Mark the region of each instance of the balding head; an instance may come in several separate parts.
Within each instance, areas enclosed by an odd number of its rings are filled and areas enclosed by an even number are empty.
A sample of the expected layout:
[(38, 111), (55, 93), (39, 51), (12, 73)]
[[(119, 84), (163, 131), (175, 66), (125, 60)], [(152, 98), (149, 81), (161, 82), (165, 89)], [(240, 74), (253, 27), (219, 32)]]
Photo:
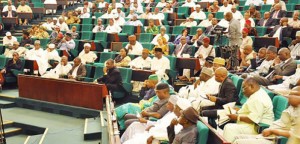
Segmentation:
[(231, 21), (233, 17), (233, 16), (231, 12), (227, 12), (225, 15), (225, 19), (228, 21)]
[(252, 45), (246, 45), (244, 48), (243, 53), (246, 55), (250, 54), (253, 50)]
[(129, 42), (131, 45), (135, 45), (136, 41), (136, 36), (134, 35), (130, 35), (128, 38)]
[(243, 92), (246, 97), (249, 97), (254, 93), (260, 89), (260, 85), (259, 84), (255, 79), (251, 78), (246, 78), (248, 79), (245, 79), (242, 85), (242, 88)]
[(281, 9), (281, 7), (280, 3), (277, 3), (276, 5), (275, 3), (274, 10), (277, 11)]
[(285, 61), (290, 58), (291, 58), (290, 50), (287, 48), (281, 48), (278, 53), (278, 56), (281, 61)]
[(269, 19), (270, 17), (270, 12), (265, 12), (264, 15), (264, 19)]
[(267, 48), (263, 47), (259, 49), (258, 54), (259, 59), (262, 59), (266, 57), (266, 54)]
[(220, 67), (216, 69), (215, 74), (215, 79), (216, 81), (221, 83), (227, 78), (228, 72), (226, 68), (224, 67)]

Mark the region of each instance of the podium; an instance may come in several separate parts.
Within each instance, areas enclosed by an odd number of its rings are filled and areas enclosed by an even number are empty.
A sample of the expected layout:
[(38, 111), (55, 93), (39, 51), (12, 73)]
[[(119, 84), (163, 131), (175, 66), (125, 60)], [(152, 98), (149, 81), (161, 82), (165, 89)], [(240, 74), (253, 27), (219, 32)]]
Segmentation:
[(190, 69), (190, 75), (191, 77), (194, 76), (194, 70), (200, 70), (201, 68), (200, 64), (199, 59), (195, 58), (177, 58), (176, 63), (176, 68), (183, 69)]
[(135, 81), (139, 81), (143, 82), (148, 79), (149, 76), (155, 73), (154, 71), (148, 70), (134, 69), (132, 71), (132, 80)]
[(11, 18), (6, 17), (2, 17), (2, 20), (3, 24), (10, 24), (15, 25), (13, 24), (18, 24), (18, 17), (9, 17)]

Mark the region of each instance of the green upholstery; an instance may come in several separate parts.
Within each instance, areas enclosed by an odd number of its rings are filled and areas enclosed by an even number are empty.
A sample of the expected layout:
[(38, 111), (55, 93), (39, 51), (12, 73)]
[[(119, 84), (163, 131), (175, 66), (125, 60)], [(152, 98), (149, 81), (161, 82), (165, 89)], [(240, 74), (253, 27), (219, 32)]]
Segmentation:
[(104, 73), (103, 72), (104, 64), (98, 64), (98, 65), (94, 67), (96, 67), (95, 70), (94, 79), (97, 79), (103, 76)]
[(296, 63), (299, 64), (300, 64), (300, 60), (296, 60)]
[(169, 59), (170, 63), (170, 70), (168, 70), (168, 72), (170, 79), (171, 79), (175, 80), (177, 75), (177, 72), (175, 68), (176, 66), (176, 57), (172, 56), (165, 56)]
[[(128, 68), (119, 68), (122, 78), (123, 84), (124, 89), (128, 92), (131, 93), (132, 91), (131, 77), (132, 75), (132, 69)], [(120, 98), (124, 97), (126, 93), (122, 92), (113, 92), (112, 94), (113, 98)]]
[(90, 18), (85, 18), (83, 19), (82, 20), (82, 24), (92, 24), (92, 20), (94, 19)]
[(18, 42), (20, 43), (22, 40), (22, 36), (17, 36), (19, 37), (16, 37)]
[(246, 0), (240, 0), (240, 6), (244, 6), (246, 2)]
[(219, 19), (223, 19), (224, 17), (224, 12), (218, 12), (215, 14), (215, 18)]
[(265, 88), (263, 88), (267, 93), (272, 100), (273, 100), (275, 94), (271, 91)]
[(0, 55), (0, 69), (4, 69), (3, 68), (6, 64), (8, 60), (9, 59), (4, 56), (4, 55)]
[(93, 25), (91, 24), (83, 24), (82, 27), (81, 31), (85, 31), (92, 32)]
[(151, 42), (153, 38), (153, 34), (149, 33), (140, 33), (140, 36), (138, 41), (141, 43), (150, 43)]
[(46, 39), (39, 39), (41, 44), (40, 44), (42, 48), (47, 48), (47, 46), (50, 40), (49, 38), (44, 38)]
[(197, 26), (192, 26), (190, 29), (189, 33), (191, 34), (189, 35), (195, 35), (197, 33), (197, 29), (200, 28), (203, 30), (204, 33), (205, 27)]
[(85, 65), (86, 69), (86, 76), (84, 77), (84, 81), (89, 82), (93, 82), (93, 79), (91, 75), (92, 65), (88, 64)]
[(275, 120), (277, 120), (281, 117), (282, 111), (286, 109), (288, 105), (288, 100), (287, 98), (283, 96), (278, 95), (274, 97), (273, 100), (273, 110), (275, 118)]
[(270, 11), (271, 7), (273, 6), (271, 5), (262, 5), (261, 10), (262, 11)]
[(237, 89), (237, 92), (240, 92), (242, 85), (243, 79), (236, 75), (233, 75), (231, 78), (234, 84)]
[(171, 43), (168, 44), (169, 48), (169, 55), (172, 55), (175, 49), (175, 45)]
[(177, 12), (178, 18), (182, 18), (180, 19), (184, 18), (186, 18), (190, 15), (188, 13), (189, 11), (189, 7), (178, 7), (178, 11)]
[(81, 40), (91, 40), (93, 36), (93, 32), (91, 31), (82, 31), (81, 36)]
[(107, 39), (107, 33), (105, 32), (97, 32), (95, 35), (94, 41), (96, 42), (100, 42), (100, 43), (104, 49), (105, 48), (107, 47), (107, 42), (108, 44)]
[(154, 47), (154, 45), (150, 43), (142, 43), (143, 48), (145, 48), (149, 50), (150, 52)]
[(130, 25), (124, 25), (122, 29), (122, 33), (127, 33), (125, 34), (130, 35), (134, 34), (134, 26)]
[(244, 94), (242, 90), (242, 88), (239, 93), (239, 102), (242, 106), (247, 100), (247, 98)]
[(209, 132), (209, 128), (204, 124), (200, 121), (198, 121), (197, 124), (198, 133), (197, 138), (197, 144), (206, 144), (207, 142)]
[(248, 10), (250, 6), (248, 5), (243, 7), (243, 11), (247, 11)]
[(44, 4), (42, 3), (34, 3), (34, 7), (37, 8), (44, 8)]
[(228, 77), (230, 78), (235, 74), (230, 73), (228, 73)]
[(31, 3), (42, 3), (42, 1), (40, 0), (31, 0)]
[(79, 41), (80, 40), (74, 39), (75, 44), (75, 48), (73, 48), (77, 50), (78, 49)]
[(288, 140), (288, 138), (286, 137), (280, 136), (279, 135), (277, 144), (286, 144)]
[(115, 53), (111, 52), (101, 52), (99, 61), (100, 63), (104, 63), (106, 60), (110, 59), (114, 59), (115, 55)]
[(294, 11), (295, 9), (295, 4), (286, 4), (287, 11)]
[(258, 35), (259, 36), (264, 36), (266, 34), (267, 28), (265, 27), (259, 26), (254, 27), (256, 28)]
[(127, 42), (123, 42), (122, 45), (122, 47), (127, 47), (125, 46), (129, 43)]
[[(287, 98), (283, 96), (278, 95), (274, 97), (272, 101), (273, 105), (273, 109), (274, 115), (275, 120), (278, 120), (280, 118), (283, 111), (284, 110), (287, 108), (288, 104), (288, 100)], [(260, 133), (265, 129), (269, 127), (269, 125), (261, 123), (259, 123), (259, 125), (258, 132)]]
[(299, 4), (300, 2), (300, 0), (288, 0), (288, 4)]
[(173, 29), (172, 34), (178, 35), (182, 33), (182, 30), (186, 28), (185, 26), (174, 26)]
[(76, 26), (78, 32), (79, 30), (80, 32), (81, 25), (79, 24), (70, 24), (70, 28), (69, 26), (70, 30), (73, 26)]
[[(104, 14), (100, 12), (95, 12), (94, 15), (96, 18), (96, 20), (99, 16), (100, 17)], [(97, 20), (96, 21), (95, 19), (95, 23), (97, 23)]]

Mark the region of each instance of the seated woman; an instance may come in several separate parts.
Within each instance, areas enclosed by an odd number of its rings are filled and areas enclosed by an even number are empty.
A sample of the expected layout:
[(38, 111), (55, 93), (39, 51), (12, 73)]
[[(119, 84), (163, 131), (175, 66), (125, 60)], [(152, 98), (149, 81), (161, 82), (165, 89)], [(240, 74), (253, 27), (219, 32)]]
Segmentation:
[(188, 44), (190, 40), (190, 36), (188, 36), (188, 29), (183, 29), (181, 34), (176, 37), (173, 43), (176, 45), (178, 45), (180, 43), (180, 39), (182, 36), (186, 37), (186, 40)]
[(156, 48), (161, 48), (162, 49), (164, 54), (167, 55), (169, 55), (169, 48), (167, 44), (166, 39), (163, 37), (159, 37), (157, 40), (158, 44), (156, 45), (155, 46), (152, 50), (151, 53), (154, 54)]
[(8, 61), (5, 66), (0, 72), (0, 90), (1, 90), (3, 83), (4, 85), (5, 77), (8, 77), (15, 76), (12, 71), (12, 69), (21, 70), (22, 66), (22, 63), (20, 59), (19, 58), (19, 54), (16, 52), (13, 53), (13, 58)]
[(128, 50), (124, 48), (120, 49), (120, 54), (114, 59), (115, 63), (115, 66), (120, 67), (125, 67), (129, 66), (129, 61), (130, 63), (131, 59), (127, 54), (128, 54)]

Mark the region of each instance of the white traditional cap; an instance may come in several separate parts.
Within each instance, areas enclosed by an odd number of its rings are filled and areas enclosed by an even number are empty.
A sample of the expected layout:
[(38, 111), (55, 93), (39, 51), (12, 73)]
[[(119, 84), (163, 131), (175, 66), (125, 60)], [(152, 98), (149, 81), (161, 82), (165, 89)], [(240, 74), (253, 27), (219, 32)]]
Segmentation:
[(40, 44), (40, 40), (35, 40), (34, 44)]
[(119, 14), (117, 13), (113, 13), (113, 18), (118, 18), (119, 16)]
[(19, 45), (19, 42), (18, 41), (14, 41), (13, 44), (15, 45)]
[(297, 31), (296, 34), (296, 36), (300, 36), (300, 31)]
[(49, 44), (49, 46), (48, 46), (50, 49), (54, 49), (55, 48), (55, 44)]
[(178, 98), (177, 103), (176, 101), (176, 105), (180, 107), (182, 111), (183, 110), (184, 110), (188, 108), (189, 107), (191, 107), (191, 102), (189, 100), (182, 98)]
[(12, 32), (6, 32), (6, 36), (12, 36), (11, 33)]
[(232, 5), (231, 9), (234, 9), (232, 8), (236, 9), (236, 6), (234, 5)]
[(91, 44), (87, 43), (86, 44), (85, 42), (84, 47), (88, 46), (86, 47), (91, 47)]
[(213, 70), (209, 68), (205, 67), (203, 67), (201, 71), (201, 73), (203, 73), (211, 77), (214, 75), (213, 72)]
[(171, 95), (169, 99), (169, 102), (175, 105), (176, 104), (179, 97), (176, 95)]
[(55, 18), (54, 16), (53, 20), (57, 20), (56, 16)]
[(201, 8), (201, 5), (198, 4), (194, 7), (197, 8)]

